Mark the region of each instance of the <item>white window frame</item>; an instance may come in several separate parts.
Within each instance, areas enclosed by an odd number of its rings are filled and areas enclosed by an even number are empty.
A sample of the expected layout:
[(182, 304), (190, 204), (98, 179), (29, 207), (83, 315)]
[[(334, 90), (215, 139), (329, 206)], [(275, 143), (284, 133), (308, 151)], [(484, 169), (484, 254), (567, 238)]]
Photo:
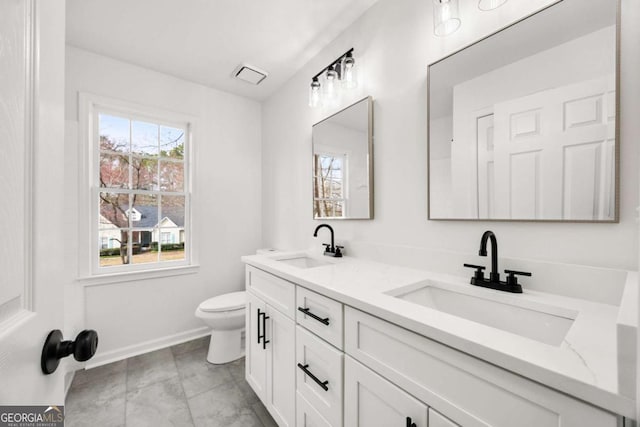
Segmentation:
[[(192, 204), (194, 159), (198, 158), (194, 154), (193, 136), (197, 127), (196, 119), (192, 116), (92, 94), (79, 93), (79, 128), (78, 135), (80, 151), (79, 162), (80, 181), (79, 190), (80, 212), (79, 225), (79, 280), (86, 285), (94, 285), (194, 273), (198, 270), (195, 236), (197, 235), (192, 228)], [(185, 129), (185, 153), (184, 158), (185, 180), (183, 193), (167, 193), (167, 195), (179, 195), (185, 197), (185, 259), (142, 264), (132, 264), (104, 267), (100, 267), (98, 221), (99, 211), (99, 192), (112, 191), (119, 193), (144, 193), (144, 190), (121, 189), (107, 189), (99, 187), (99, 163), (100, 159), (98, 117), (100, 113), (123, 116), (133, 120), (137, 120)], [(149, 191), (154, 194), (163, 194), (163, 191)], [(135, 231), (134, 225), (130, 231)]]

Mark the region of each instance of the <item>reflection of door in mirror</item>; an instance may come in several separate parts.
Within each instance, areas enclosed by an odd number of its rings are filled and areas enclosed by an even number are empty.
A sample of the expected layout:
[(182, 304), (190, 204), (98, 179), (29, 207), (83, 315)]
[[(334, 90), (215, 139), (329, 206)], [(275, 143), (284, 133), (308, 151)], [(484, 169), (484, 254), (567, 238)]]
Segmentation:
[[(566, 0), (431, 65), (429, 71), (429, 213), (431, 219), (561, 220), (582, 221), (616, 221), (617, 157), (618, 153), (616, 105), (618, 97), (616, 91), (617, 32), (615, 0), (595, 0), (588, 8), (581, 1)], [(585, 15), (580, 25), (563, 26), (568, 16)]]

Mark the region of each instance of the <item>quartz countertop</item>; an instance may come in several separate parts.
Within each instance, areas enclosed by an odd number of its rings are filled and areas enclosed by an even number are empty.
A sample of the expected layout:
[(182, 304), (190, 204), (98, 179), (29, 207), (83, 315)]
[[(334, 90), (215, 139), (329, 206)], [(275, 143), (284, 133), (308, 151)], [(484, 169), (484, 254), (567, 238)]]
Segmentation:
[[(469, 278), (429, 272), (351, 257), (336, 258), (318, 257), (308, 252), (297, 251), (272, 254), (253, 255), (241, 257), (243, 262), (407, 329), (505, 369), (620, 415), (635, 419), (635, 400), (618, 392), (617, 320), (620, 314), (619, 306), (527, 290), (525, 277), (523, 281), (524, 294), (513, 294), (482, 288), (480, 292), (497, 293), (503, 298), (512, 298), (522, 302), (560, 307), (578, 313), (561, 345), (554, 346), (387, 295), (400, 288), (428, 280), (450, 283), (455, 286), (469, 286)], [(303, 256), (323, 259), (327, 264), (311, 268), (301, 268), (279, 261)], [(627, 282), (637, 283), (637, 273), (629, 272)]]

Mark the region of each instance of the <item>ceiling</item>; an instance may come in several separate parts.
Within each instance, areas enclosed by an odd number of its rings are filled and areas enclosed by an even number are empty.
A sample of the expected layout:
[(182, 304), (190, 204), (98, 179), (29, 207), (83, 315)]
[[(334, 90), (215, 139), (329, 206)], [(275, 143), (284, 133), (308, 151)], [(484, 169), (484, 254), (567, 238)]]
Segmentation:
[[(66, 33), (67, 44), (201, 84), (258, 100), (266, 99), (331, 41), (378, 0), (87, 0), (67, 0)], [(258, 87), (233, 78), (233, 74), (240, 63), (246, 63), (268, 72), (269, 76)]]

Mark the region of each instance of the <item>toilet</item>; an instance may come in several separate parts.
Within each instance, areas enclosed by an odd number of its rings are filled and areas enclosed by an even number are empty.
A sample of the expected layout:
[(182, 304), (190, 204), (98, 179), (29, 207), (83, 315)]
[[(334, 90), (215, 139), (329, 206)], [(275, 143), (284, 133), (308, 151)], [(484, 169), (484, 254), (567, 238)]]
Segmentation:
[(217, 364), (222, 364), (230, 362), (240, 358), (244, 356), (244, 351), (242, 347), (242, 333), (245, 327), (245, 315), (246, 295), (245, 291), (240, 291), (221, 295), (208, 299), (200, 304), (195, 313), (196, 317), (202, 319), (208, 326), (212, 328), (211, 337), (207, 359), (210, 363)]

